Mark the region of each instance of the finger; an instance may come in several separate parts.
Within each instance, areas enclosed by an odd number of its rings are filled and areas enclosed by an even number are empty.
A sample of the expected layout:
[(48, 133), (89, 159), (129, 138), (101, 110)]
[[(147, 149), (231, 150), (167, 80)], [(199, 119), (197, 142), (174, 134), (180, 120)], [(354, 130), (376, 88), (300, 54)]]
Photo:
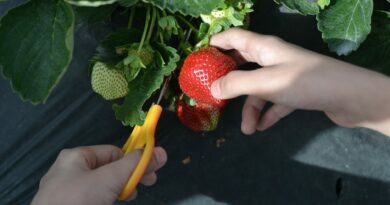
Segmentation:
[(229, 50), (224, 53), (230, 56), (235, 60), (238, 65), (240, 65), (244, 64), (248, 62), (247, 57), (248, 59), (248, 54), (245, 52), (240, 52), (236, 50)]
[(117, 160), (123, 156), (121, 149), (115, 146), (111, 145), (96, 145), (94, 146), (89, 146), (79, 147), (67, 150), (63, 150), (59, 155), (59, 159), (67, 161), (73, 163), (78, 163), (81, 168), (94, 169), (101, 166), (112, 162)]
[[(236, 50), (240, 53), (243, 52), (248, 53), (249, 44), (248, 41), (253, 39), (254, 37), (255, 39), (255, 34), (251, 32), (242, 29), (238, 29), (234, 28), (235, 29), (230, 29), (226, 31), (212, 36), (210, 40), (210, 45), (217, 47), (224, 50)], [(249, 55), (246, 56), (246, 60), (252, 62), (256, 60)]]
[(156, 183), (157, 179), (157, 176), (155, 172), (152, 173), (146, 174), (142, 177), (142, 178), (140, 182), (142, 184), (146, 186), (150, 186)]
[(241, 129), (243, 133), (248, 135), (252, 134), (256, 131), (256, 127), (259, 121), (260, 117), (261, 110), (262, 110), (266, 102), (263, 100), (257, 97), (253, 96), (249, 96), (246, 101), (243, 107)]
[(163, 166), (164, 166), (167, 160), (167, 154), (165, 150), (163, 148), (159, 147), (155, 147), (153, 151), (153, 156), (149, 164), (147, 170), (146, 168), (145, 174), (153, 173), (154, 172), (161, 168)]
[(94, 170), (91, 177), (97, 180), (101, 180), (99, 182), (103, 187), (108, 187), (116, 193), (119, 193), (133, 171), (137, 165), (141, 157), (141, 150), (135, 150), (127, 154), (122, 158), (114, 162), (105, 165), (98, 168)]
[(125, 201), (131, 201), (137, 198), (138, 192), (137, 188), (136, 190), (135, 188), (134, 191), (130, 194), (128, 198), (125, 199)]
[(281, 119), (289, 114), (294, 111), (294, 109), (286, 106), (276, 104), (266, 111), (266, 112), (261, 118), (257, 126), (257, 130), (262, 131), (272, 126)]
[(250, 71), (241, 71), (239, 70), (230, 72), (226, 75), (214, 81), (211, 86), (211, 93), (215, 98), (220, 99), (228, 99), (236, 97), (242, 95), (248, 95), (261, 94), (262, 88), (267, 85), (264, 81), (269, 81), (273, 79), (267, 78), (269, 71), (265, 71), (271, 69), (267, 69), (261, 68), (263, 69), (259, 69)]
[(237, 28), (233, 28), (226, 31), (220, 33), (213, 36), (210, 41), (210, 45), (226, 50), (234, 49), (239, 51), (241, 53), (247, 53), (246, 60), (250, 62), (256, 62), (264, 66), (268, 66), (276, 64), (282, 60), (283, 58), (282, 54), (286, 47), (279, 38), (273, 36), (263, 35)]
[[(96, 178), (99, 179), (108, 186), (115, 188), (119, 192), (127, 181), (129, 177), (137, 165), (141, 157), (141, 150), (136, 150), (138, 151), (133, 151), (126, 155), (121, 159), (109, 164), (103, 166), (95, 170), (94, 173)], [(165, 164), (167, 159), (166, 152), (160, 147), (155, 147), (153, 157), (151, 163), (145, 172), (153, 172), (149, 170), (156, 170), (160, 168)]]

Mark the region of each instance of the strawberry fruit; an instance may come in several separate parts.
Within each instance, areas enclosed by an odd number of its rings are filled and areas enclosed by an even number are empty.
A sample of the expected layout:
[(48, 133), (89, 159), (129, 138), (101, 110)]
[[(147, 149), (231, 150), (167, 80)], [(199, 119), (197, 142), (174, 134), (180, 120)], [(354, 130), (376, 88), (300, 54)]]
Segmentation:
[(221, 52), (215, 47), (207, 47), (194, 52), (189, 55), (185, 60), (182, 67), (179, 77), (179, 83), (180, 87), (184, 93), (199, 103), (205, 103), (216, 106), (221, 107), (225, 105), (226, 101), (217, 99), (212, 96), (210, 90), (212, 82), (225, 75), (229, 72), (237, 68), (236, 62), (229, 56)]
[(111, 68), (110, 68), (105, 64), (100, 62), (96, 62), (92, 69), (91, 79), (91, 83), (93, 91), (101, 95), (104, 99), (109, 100), (117, 99), (126, 96), (128, 93), (128, 83), (123, 72), (123, 71)]
[(205, 103), (198, 102), (195, 106), (188, 105), (183, 99), (183, 95), (177, 100), (176, 109), (176, 113), (180, 121), (186, 126), (192, 130), (197, 132), (204, 131), (211, 131), (216, 129), (219, 119), (221, 113), (220, 108), (209, 104)]

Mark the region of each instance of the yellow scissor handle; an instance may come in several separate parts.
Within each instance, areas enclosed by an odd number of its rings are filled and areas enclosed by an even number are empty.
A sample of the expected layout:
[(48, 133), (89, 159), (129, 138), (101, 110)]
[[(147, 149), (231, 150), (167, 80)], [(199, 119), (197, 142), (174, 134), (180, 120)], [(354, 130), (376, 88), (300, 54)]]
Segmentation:
[(141, 126), (136, 126), (133, 130), (131, 134), (122, 149), (125, 154), (126, 154), (133, 150), (138, 149), (144, 148), (141, 158), (125, 186), (124, 187), (118, 198), (121, 200), (127, 199), (134, 190), (141, 179), (151, 159), (153, 154), (153, 150), (155, 142), (155, 132), (157, 124), (162, 112), (162, 107), (158, 105), (152, 105), (147, 114), (144, 124)]

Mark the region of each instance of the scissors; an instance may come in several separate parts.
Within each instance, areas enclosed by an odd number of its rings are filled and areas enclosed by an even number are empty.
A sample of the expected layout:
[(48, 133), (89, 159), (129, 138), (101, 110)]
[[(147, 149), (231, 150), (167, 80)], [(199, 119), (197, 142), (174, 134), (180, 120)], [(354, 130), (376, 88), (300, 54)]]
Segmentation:
[(126, 200), (134, 190), (143, 176), (145, 171), (148, 166), (151, 159), (153, 155), (153, 151), (155, 143), (155, 132), (157, 124), (162, 112), (162, 108), (159, 104), (164, 94), (168, 84), (169, 78), (167, 78), (162, 89), (161, 89), (159, 97), (156, 104), (152, 104), (147, 114), (144, 124), (135, 126), (132, 132), (124, 145), (122, 149), (125, 155), (134, 150), (143, 148), (143, 152), (139, 162), (119, 195), (119, 200)]

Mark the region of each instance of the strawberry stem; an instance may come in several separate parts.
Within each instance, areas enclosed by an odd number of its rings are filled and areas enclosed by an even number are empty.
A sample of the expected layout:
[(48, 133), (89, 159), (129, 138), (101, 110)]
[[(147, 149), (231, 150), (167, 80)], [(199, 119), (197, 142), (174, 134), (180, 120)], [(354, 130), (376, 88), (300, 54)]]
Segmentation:
[(132, 7), (130, 13), (129, 17), (128, 24), (127, 28), (130, 29), (132, 26), (134, 20), (135, 12), (136, 12), (135, 7)]
[(152, 16), (151, 23), (149, 27), (148, 35), (147, 36), (146, 41), (148, 44), (150, 40), (152, 35), (155, 24), (156, 19), (157, 15), (157, 11), (156, 7), (153, 6)]
[(189, 27), (191, 29), (195, 32), (197, 33), (199, 32), (198, 29), (196, 29), (194, 25), (188, 21), (183, 17), (180, 15), (176, 15), (176, 17)]
[[(156, 43), (159, 39), (159, 37), (162, 44), (163, 42), (163, 40), (161, 32), (162, 32), (162, 31), (159, 25), (157, 25), (157, 28), (156, 33), (154, 37), (154, 41), (156, 41)], [(157, 22), (159, 22), (161, 18), (160, 11), (161, 10), (157, 10), (157, 15), (156, 19), (157, 17)]]
[(147, 33), (149, 25), (150, 17), (150, 10), (151, 10), (149, 5), (148, 4), (147, 9), (145, 23), (145, 25), (142, 36), (141, 41), (138, 48), (138, 52), (140, 52), (142, 48), (145, 41), (145, 40)]

